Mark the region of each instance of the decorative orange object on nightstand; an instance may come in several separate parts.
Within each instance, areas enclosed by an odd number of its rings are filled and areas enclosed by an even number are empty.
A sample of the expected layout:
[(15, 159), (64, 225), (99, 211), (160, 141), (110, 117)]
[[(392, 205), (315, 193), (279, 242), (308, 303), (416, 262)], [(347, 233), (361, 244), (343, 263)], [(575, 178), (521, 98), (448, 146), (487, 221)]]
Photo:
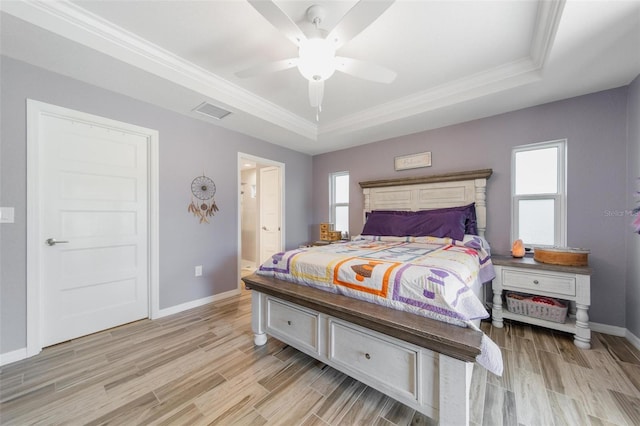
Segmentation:
[(511, 252), (513, 257), (517, 258), (521, 258), (524, 257), (525, 253), (525, 249), (522, 239), (517, 239), (519, 240), (514, 241)]

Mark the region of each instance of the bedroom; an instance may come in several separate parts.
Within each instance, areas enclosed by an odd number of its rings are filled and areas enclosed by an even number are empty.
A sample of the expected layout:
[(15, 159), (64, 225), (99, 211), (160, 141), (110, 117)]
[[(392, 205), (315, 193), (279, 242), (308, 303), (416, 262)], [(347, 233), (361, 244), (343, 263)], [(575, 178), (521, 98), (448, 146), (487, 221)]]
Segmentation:
[[(237, 156), (239, 151), (286, 164), (286, 248), (317, 238), (315, 225), (328, 219), (328, 196), (327, 177), (330, 172), (349, 170), (351, 174), (351, 233), (362, 227), (361, 211), (362, 201), (357, 182), (382, 178), (492, 168), (494, 173), (488, 184), (489, 207), (487, 237), (496, 253), (507, 253), (510, 248), (509, 223), (509, 170), (511, 146), (563, 138), (569, 140), (569, 245), (591, 249), (590, 265), (593, 269), (591, 321), (601, 325), (601, 331), (616, 335), (628, 335), (635, 343), (640, 335), (640, 319), (634, 306), (639, 302), (638, 237), (630, 232), (629, 217), (607, 216), (605, 211), (625, 211), (635, 205), (634, 184), (640, 173), (638, 162), (638, 69), (625, 83), (600, 91), (420, 132), (334, 152), (309, 155), (211, 124), (129, 97), (112, 88), (120, 75), (140, 76), (139, 86), (151, 85), (155, 77), (130, 70), (121, 63), (112, 63), (99, 56), (89, 56), (96, 61), (82, 65), (90, 70), (110, 63), (112, 78), (101, 81), (75, 79), (28, 64), (31, 59), (16, 60), (9, 56), (2, 57), (2, 206), (15, 206), (16, 223), (2, 225), (2, 299), (0, 350), (4, 359), (19, 360), (26, 345), (26, 189), (24, 144), (15, 141), (25, 141), (25, 98), (33, 99), (155, 129), (160, 132), (160, 261), (159, 308), (169, 310), (237, 289)], [(216, 201), (220, 209), (209, 225), (200, 225), (186, 211), (191, 180), (205, 167), (218, 186)], [(401, 173), (393, 170), (393, 157), (427, 150), (433, 153), (433, 167)], [(203, 265), (203, 278), (193, 277), (193, 265)], [(482, 155), (459, 156), (460, 152), (472, 152), (482, 145)], [(74, 55), (92, 54), (77, 44)], [(3, 51), (11, 47), (3, 33)], [(8, 18), (3, 13), (3, 31), (9, 26)], [(450, 106), (439, 113), (445, 115), (454, 111)]]

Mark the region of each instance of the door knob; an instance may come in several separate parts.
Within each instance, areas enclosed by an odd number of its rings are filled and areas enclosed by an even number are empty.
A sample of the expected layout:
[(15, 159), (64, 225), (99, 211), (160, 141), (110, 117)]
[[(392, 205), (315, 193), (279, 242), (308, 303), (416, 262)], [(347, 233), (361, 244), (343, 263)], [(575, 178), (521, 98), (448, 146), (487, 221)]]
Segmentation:
[(266, 226), (262, 226), (262, 230), (268, 231), (267, 227)]
[(64, 243), (69, 243), (69, 241), (58, 241), (53, 238), (50, 238), (48, 239), (44, 242), (50, 246), (53, 246), (57, 244)]

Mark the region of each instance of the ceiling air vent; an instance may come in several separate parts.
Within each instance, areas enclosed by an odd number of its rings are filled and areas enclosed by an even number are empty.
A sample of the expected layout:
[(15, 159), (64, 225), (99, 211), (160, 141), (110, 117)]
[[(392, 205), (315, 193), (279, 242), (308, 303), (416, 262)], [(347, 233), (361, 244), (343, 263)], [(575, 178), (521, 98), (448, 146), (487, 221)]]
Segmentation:
[(231, 112), (211, 104), (206, 102), (204, 102), (193, 110), (194, 111), (212, 118), (221, 119), (225, 117), (231, 113)]

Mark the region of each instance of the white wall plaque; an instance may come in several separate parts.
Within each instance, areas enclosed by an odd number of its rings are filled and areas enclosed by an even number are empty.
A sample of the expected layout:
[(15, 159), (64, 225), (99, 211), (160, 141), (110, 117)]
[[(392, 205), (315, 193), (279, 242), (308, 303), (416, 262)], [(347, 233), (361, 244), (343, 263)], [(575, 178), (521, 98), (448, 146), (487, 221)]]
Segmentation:
[(431, 152), (425, 152), (421, 153), (395, 157), (394, 167), (396, 171), (401, 170), (417, 168), (423, 167), (427, 167), (431, 166)]

